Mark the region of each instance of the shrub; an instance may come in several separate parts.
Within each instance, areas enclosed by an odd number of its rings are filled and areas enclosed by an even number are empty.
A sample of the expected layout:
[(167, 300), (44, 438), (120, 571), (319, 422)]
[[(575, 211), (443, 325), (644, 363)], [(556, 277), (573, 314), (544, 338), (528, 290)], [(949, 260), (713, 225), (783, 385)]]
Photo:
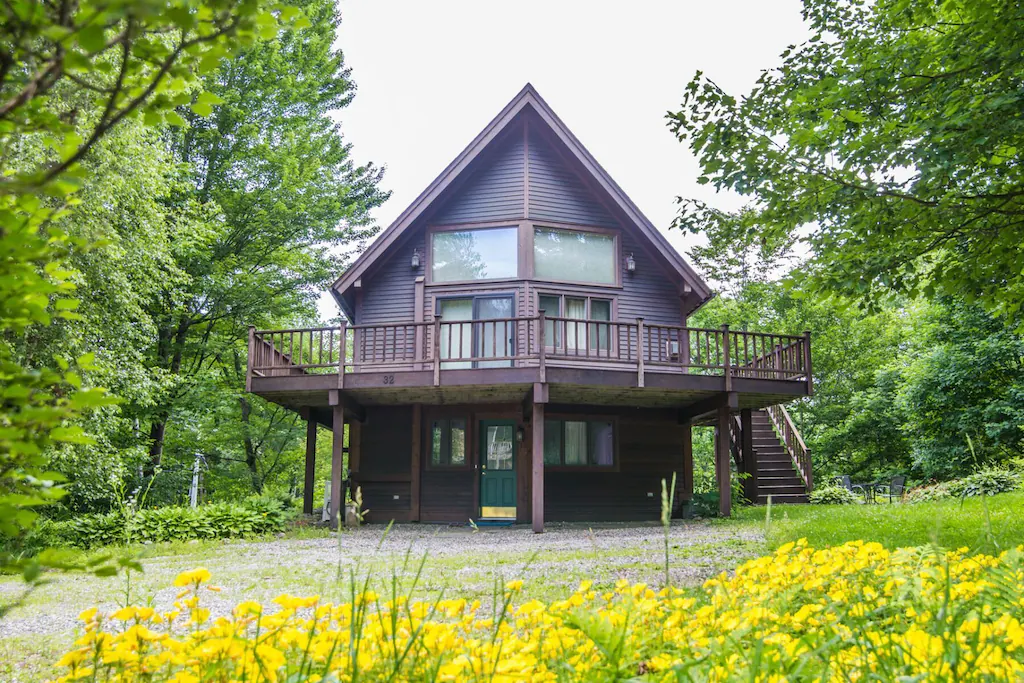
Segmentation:
[(547, 603), (521, 597), (522, 581), (511, 581), (497, 594), (492, 614), (477, 614), (481, 604), (456, 597), (418, 602), (393, 587), (382, 597), (352, 576), (348, 604), (334, 604), (312, 597), (278, 596), (274, 608), (249, 600), (215, 621), (201, 603), (210, 574), (203, 568), (181, 573), (174, 584), (183, 590), (173, 610), (163, 614), (150, 607), (124, 607), (108, 615), (91, 608), (80, 615), (86, 631), (57, 664), (68, 672), (60, 681), (341, 680), (551, 681), (898, 680), (1018, 680), (1024, 673), (1024, 632), (1020, 620), (1024, 548), (994, 557), (921, 549), (885, 550), (880, 544), (858, 541), (820, 551), (794, 542), (710, 580), (700, 590), (654, 589), (620, 580), (613, 591), (595, 591), (587, 580), (567, 599)]
[(959, 480), (954, 481), (949, 484), (949, 489), (951, 496), (959, 498), (977, 496), (989, 496), (1016, 490), (1020, 487), (1021, 481), (1020, 475), (1003, 469), (991, 468), (986, 468)]
[(809, 502), (813, 504), (818, 504), (833, 505), (862, 503), (863, 499), (853, 492), (845, 488), (830, 484), (813, 489), (809, 496)]
[(71, 520), (42, 524), (30, 542), (36, 546), (72, 547), (87, 548), (131, 542), (158, 542), (237, 537), (283, 531), (291, 514), (279, 501), (267, 498), (251, 498), (239, 503), (213, 503), (195, 508), (180, 506), (144, 509), (129, 518), (127, 526), (125, 516), (117, 512), (83, 515)]
[(926, 486), (917, 487), (909, 490), (905, 499), (907, 503), (917, 503), (928, 502), (946, 499), (952, 497), (950, 490), (951, 482), (943, 482)]

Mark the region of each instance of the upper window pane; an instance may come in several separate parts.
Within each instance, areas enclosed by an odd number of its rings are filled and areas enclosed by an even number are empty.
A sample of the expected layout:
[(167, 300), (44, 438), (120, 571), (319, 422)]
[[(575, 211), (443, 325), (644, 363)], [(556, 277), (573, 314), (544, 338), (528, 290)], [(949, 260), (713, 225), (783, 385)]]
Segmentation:
[(431, 243), (431, 274), (433, 282), (452, 282), (516, 277), (518, 273), (518, 228), (511, 227), (490, 229), (447, 231), (433, 233)]
[(534, 276), (543, 279), (605, 284), (616, 284), (614, 237), (604, 234), (544, 228), (536, 228), (534, 235)]
[(450, 440), (450, 464), (454, 466), (466, 465), (465, 436), (465, 420), (461, 419), (453, 419), (450, 424), (451, 428), (449, 442)]

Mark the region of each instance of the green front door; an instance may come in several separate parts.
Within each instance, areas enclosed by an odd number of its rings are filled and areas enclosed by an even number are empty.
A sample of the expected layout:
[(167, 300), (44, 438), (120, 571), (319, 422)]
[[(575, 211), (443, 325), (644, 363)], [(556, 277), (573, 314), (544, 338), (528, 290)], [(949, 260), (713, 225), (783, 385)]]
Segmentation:
[(516, 422), (509, 420), (480, 420), (479, 427), (481, 472), (480, 491), (481, 517), (514, 519), (516, 515), (517, 493), (515, 462), (516, 444)]

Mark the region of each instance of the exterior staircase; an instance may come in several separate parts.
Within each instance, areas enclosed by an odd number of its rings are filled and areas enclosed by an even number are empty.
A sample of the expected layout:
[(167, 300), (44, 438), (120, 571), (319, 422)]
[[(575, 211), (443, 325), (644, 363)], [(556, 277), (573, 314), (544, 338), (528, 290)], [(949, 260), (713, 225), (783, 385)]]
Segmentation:
[[(781, 406), (775, 406), (774, 420), (783, 423), (783, 430), (777, 429), (768, 410), (752, 411), (751, 418), (752, 443), (755, 454), (757, 473), (757, 504), (766, 504), (770, 495), (773, 503), (807, 503), (809, 490), (805, 476), (798, 468), (796, 462), (806, 454), (807, 476), (809, 480), (809, 454), (787, 413)], [(798, 451), (797, 455), (793, 454), (784, 437), (780, 436), (780, 431), (785, 431), (787, 423), (790, 431), (790, 440)], [(802, 446), (803, 453), (798, 452)]]

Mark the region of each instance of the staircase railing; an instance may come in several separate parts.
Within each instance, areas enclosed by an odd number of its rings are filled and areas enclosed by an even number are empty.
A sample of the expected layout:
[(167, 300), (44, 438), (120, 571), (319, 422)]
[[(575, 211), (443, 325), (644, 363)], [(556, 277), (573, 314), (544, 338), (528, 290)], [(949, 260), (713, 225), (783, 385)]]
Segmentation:
[(775, 429), (791, 458), (809, 493), (813, 490), (813, 474), (811, 462), (811, 453), (801, 436), (787, 410), (781, 405), (773, 405), (766, 409)]

